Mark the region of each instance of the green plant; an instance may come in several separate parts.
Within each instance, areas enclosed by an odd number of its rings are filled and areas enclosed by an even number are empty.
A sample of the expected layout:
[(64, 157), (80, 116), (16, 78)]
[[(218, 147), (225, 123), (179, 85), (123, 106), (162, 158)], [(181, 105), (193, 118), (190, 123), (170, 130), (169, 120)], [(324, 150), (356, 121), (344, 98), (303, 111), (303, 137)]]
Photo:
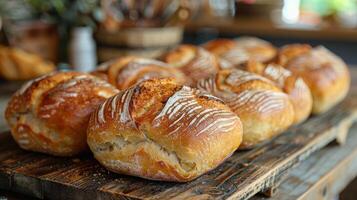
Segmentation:
[(13, 0), (9, 1), (1, 0), (0, 3), (0, 15), (5, 19), (13, 21), (35, 19), (42, 19), (65, 27), (84, 26), (90, 26), (94, 27), (96, 25), (96, 21), (100, 19), (100, 5), (99, 0)]
[(57, 22), (58, 23), (64, 23), (70, 27), (75, 26), (95, 26), (95, 23), (98, 18), (98, 14), (100, 10), (99, 0), (50, 0), (46, 1), (42, 0), (27, 0), (28, 3), (43, 17)]

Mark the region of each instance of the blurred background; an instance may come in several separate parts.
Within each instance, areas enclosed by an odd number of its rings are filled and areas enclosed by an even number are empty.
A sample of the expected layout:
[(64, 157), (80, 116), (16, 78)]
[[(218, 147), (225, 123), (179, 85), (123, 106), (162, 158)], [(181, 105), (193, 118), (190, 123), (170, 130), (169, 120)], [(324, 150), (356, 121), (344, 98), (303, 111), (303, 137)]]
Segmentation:
[(73, 67), (83, 71), (91, 70), (99, 63), (120, 55), (138, 55), (148, 57), (154, 57), (181, 42), (199, 44), (218, 37), (226, 37), (230, 38), (245, 35), (257, 36), (267, 40), (278, 46), (289, 43), (300, 42), (314, 45), (321, 44), (326, 46), (339, 55), (349, 64), (357, 64), (357, 56), (354, 55), (357, 50), (357, 0), (198, 0), (194, 1), (182, 0), (46, 0), (0, 0), (0, 45), (23, 50), (27, 53), (35, 54), (61, 68), (69, 68)]

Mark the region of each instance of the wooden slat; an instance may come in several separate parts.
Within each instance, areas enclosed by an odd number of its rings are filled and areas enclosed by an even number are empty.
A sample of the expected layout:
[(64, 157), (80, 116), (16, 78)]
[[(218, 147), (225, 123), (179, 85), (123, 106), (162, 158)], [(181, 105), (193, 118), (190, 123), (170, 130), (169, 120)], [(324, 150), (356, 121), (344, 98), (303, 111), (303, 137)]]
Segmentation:
[(262, 145), (250, 151), (237, 152), (225, 162), (216, 169), (188, 183), (169, 183), (146, 180), (139, 178), (110, 173), (97, 163), (90, 154), (75, 158), (61, 158), (48, 156), (43, 154), (20, 150), (8, 134), (0, 134), (0, 189), (4, 189), (22, 193), (39, 198), (54, 199), (110, 199), (114, 198), (125, 199), (185, 199), (189, 198), (200, 199), (248, 199), (260, 191), (264, 191), (272, 187), (294, 166), (307, 158), (313, 152), (325, 146), (347, 130), (352, 123), (357, 117), (357, 88), (354, 84), (347, 98), (340, 104), (323, 115), (312, 117), (302, 124), (291, 128), (285, 133)]
[(341, 192), (352, 179), (357, 176), (357, 124), (352, 127), (349, 134), (345, 145), (343, 147), (332, 144), (322, 150), (315, 153), (297, 167), (293, 169), (287, 178), (279, 187), (277, 192), (273, 198), (266, 198), (259, 196), (254, 197), (253, 200), (283, 200), (298, 199), (302, 200), (315, 199), (332, 199)]

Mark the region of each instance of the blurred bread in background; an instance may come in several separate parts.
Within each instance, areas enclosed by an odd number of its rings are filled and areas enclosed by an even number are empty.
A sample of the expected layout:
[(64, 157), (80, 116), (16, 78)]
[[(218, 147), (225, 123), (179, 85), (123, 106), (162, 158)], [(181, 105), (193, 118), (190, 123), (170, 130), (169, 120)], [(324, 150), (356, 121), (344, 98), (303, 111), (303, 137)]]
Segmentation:
[(34, 78), (39, 76), (53, 71), (56, 69), (54, 64), (45, 60), (39, 56), (31, 53), (28, 53), (20, 49), (2, 46), (0, 44), (0, 78), (8, 80), (25, 80)]

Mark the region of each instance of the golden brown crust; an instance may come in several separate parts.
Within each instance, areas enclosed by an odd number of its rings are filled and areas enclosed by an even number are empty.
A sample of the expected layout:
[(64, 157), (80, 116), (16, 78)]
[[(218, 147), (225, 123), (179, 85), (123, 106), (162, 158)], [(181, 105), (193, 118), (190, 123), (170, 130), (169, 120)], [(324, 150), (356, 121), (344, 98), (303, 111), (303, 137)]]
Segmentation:
[(282, 52), (296, 52), (288, 54), (291, 56), (279, 55), (279, 57), (284, 57), (290, 59), (284, 59), (284, 67), (291, 71), (294, 74), (301, 76), (309, 87), (311, 91), (313, 99), (313, 107), (312, 112), (316, 114), (324, 112), (332, 107), (342, 100), (346, 96), (349, 89), (350, 81), (350, 74), (347, 66), (342, 59), (323, 47), (309, 48), (302, 44), (300, 50), (298, 45), (294, 46), (284, 47)]
[(267, 42), (258, 38), (250, 37), (241, 37), (235, 40), (231, 39), (218, 39), (210, 41), (202, 46), (217, 56), (229, 62), (235, 66), (240, 66), (238, 65), (244, 64), (250, 60), (253, 60), (261, 62), (266, 63), (272, 60), (276, 55), (276, 49), (274, 46)]
[(212, 40), (202, 45), (204, 48), (216, 55), (220, 57), (228, 51), (229, 51), (237, 46), (235, 45), (237, 45), (235, 40), (229, 39), (220, 38), (218, 39)]
[(169, 64), (170, 65), (179, 69), (190, 79), (188, 83), (190, 85), (194, 84), (197, 81), (203, 78), (206, 78), (215, 73), (219, 70), (220, 66), (220, 62), (218, 58), (214, 55), (202, 48), (197, 46), (191, 45), (181, 45), (176, 48), (168, 52), (161, 57), (161, 60)]
[(131, 86), (144, 80), (155, 78), (173, 78), (179, 83), (185, 83), (186, 79), (185, 75), (181, 72), (162, 62), (156, 60), (131, 56), (127, 56), (116, 59), (110, 61), (101, 65), (96, 71), (92, 72), (92, 74), (103, 79), (116, 86), (120, 90), (128, 88)]
[(286, 45), (280, 48), (278, 52), (278, 57), (277, 55), (276, 63), (277, 63), (283, 66), (290, 60), (300, 55), (307, 53), (312, 50), (312, 47), (310, 45), (306, 44), (289, 44), (291, 45)]
[[(236, 41), (232, 39), (215, 39), (217, 40), (212, 40), (204, 44), (203, 47), (221, 59), (228, 62), (233, 66), (238, 66), (247, 62), (250, 58), (248, 53), (245, 49), (241, 48), (239, 48)], [(221, 67), (223, 69), (228, 67)]]
[(293, 122), (294, 118), (294, 112), (293, 107), (287, 95), (284, 94), (279, 88), (275, 86), (273, 82), (261, 76), (252, 73), (234, 69), (220, 70), (216, 75), (208, 79), (200, 81), (197, 86), (197, 87), (223, 99), (227, 104), (240, 118), (242, 122), (244, 131), (243, 136), (243, 141), (239, 149), (250, 148), (261, 142), (265, 141), (287, 129)]
[(261, 63), (253, 61), (249, 61), (246, 65), (242, 66), (241, 69), (254, 73), (258, 74), (274, 82), (276, 86), (283, 90), (282, 91), (288, 95), (291, 101), (294, 108), (295, 117), (294, 124), (300, 123), (305, 120), (310, 115), (312, 108), (312, 96), (309, 88), (302, 78), (294, 74), (288, 70), (277, 64), (271, 64), (265, 65)]
[(273, 60), (277, 54), (277, 49), (270, 43), (264, 40), (254, 37), (250, 37), (246, 36), (244, 37), (240, 37), (236, 40), (238, 47), (244, 49), (248, 52), (250, 60), (254, 60), (260, 62), (265, 63), (269, 62)]
[(87, 74), (75, 72), (56, 72), (38, 78), (28, 82), (19, 90), (14, 95), (7, 106), (5, 116), (11, 129), (12, 134), (14, 138), (20, 146), (25, 149), (35, 151), (61, 156), (69, 156), (77, 154), (87, 149), (86, 140), (86, 130), (89, 117), (96, 107), (107, 98), (118, 92), (114, 87), (107, 83)]
[(179, 85), (169, 79), (152, 79), (140, 83), (108, 99), (91, 115), (87, 136), (88, 143), (97, 160), (108, 169), (115, 172), (137, 176), (149, 179), (182, 182), (191, 180), (216, 167), (238, 148), (242, 138), (242, 128), (239, 118), (225, 105), (218, 98), (188, 87)]
[(51, 63), (46, 61), (37, 55), (25, 52), (19, 49), (5, 47), (0, 45), (0, 76), (8, 80), (26, 80), (34, 78), (50, 72), (55, 70), (55, 66)]

